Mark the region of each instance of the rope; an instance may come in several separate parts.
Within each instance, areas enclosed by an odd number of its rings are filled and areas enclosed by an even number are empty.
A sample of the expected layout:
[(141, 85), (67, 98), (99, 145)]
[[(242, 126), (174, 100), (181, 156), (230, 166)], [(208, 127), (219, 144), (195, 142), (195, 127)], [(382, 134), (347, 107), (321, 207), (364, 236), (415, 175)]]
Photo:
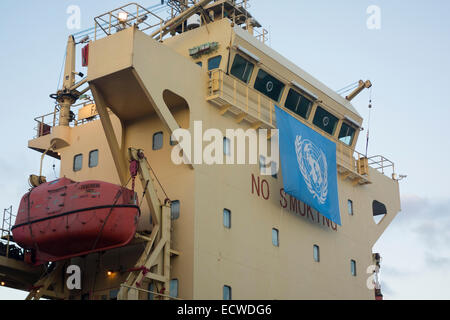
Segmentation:
[(347, 92), (355, 88), (359, 85), (359, 82), (355, 82), (337, 91), (338, 94), (342, 94)]
[(62, 75), (65, 64), (65, 60), (67, 55), (67, 51), (66, 53), (65, 51), (62, 64), (60, 71), (59, 77), (58, 79), (58, 83), (56, 91), (58, 91), (60, 87)]
[(147, 158), (145, 158), (146, 162), (155, 178), (156, 179), (164, 194), (166, 198), (166, 199), (170, 199), (167, 194), (164, 188), (160, 182), (158, 178), (148, 161)]

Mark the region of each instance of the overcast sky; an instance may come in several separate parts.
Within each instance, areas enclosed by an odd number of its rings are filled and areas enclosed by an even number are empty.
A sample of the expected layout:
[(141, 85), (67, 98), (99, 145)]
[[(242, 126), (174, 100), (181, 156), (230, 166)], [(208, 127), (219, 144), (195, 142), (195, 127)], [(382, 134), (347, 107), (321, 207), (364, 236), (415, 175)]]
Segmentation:
[[(313, 1), (285, 0), (280, 1), (252, 0), (250, 12), (270, 31), (272, 47), (286, 57), (333, 89), (338, 90), (360, 79), (370, 79), (373, 84), (373, 109), (371, 117), (369, 155), (381, 154), (394, 161), (398, 174), (407, 174), (408, 178), (400, 183), (403, 210), (376, 245), (374, 251), (383, 254), (381, 274), (385, 299), (449, 299), (450, 277), (447, 272), (450, 268), (450, 196), (448, 184), (450, 172), (447, 167), (450, 152), (448, 135), (450, 112), (447, 96), (450, 86), (450, 18), (450, 1), (446, 0), (370, 0), (317, 0)], [(56, 91), (68, 35), (93, 26), (93, 17), (124, 4), (124, 1), (52, 0), (0, 0), (0, 39), (2, 46), (0, 53), (1, 78), (0, 122), (2, 130), (0, 162), (0, 208), (12, 205), (16, 211), (21, 196), (26, 192), (28, 175), (39, 170), (39, 154), (26, 148), (27, 142), (35, 133), (34, 117), (50, 112), (53, 104), (48, 95)], [(67, 29), (67, 8), (75, 4), (81, 8), (81, 30)], [(368, 128), (368, 106), (369, 94), (367, 90), (354, 100), (355, 107), (365, 119), (364, 127)], [(381, 10), (381, 29), (369, 29), (367, 9), (374, 5)], [(0, 288), (0, 299), (23, 299), (24, 293)], [(56, 161), (46, 159), (44, 174), (51, 179), (55, 177), (52, 166)], [(142, 0), (141, 4), (146, 7), (158, 4), (160, 0)], [(358, 144), (358, 150), (365, 150), (364, 132)]]

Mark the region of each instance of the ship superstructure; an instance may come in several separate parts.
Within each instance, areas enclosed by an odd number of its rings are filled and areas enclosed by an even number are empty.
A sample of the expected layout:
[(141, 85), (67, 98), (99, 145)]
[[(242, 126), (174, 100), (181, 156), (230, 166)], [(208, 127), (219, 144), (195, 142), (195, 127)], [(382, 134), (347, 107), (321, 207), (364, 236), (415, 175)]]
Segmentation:
[[(36, 118), (38, 125), (37, 136), (29, 141), (29, 148), (61, 160), (60, 177), (74, 182), (94, 204), (74, 210), (65, 210), (81, 193), (70, 193), (56, 182), (47, 183), (41, 173), (30, 178), (33, 188), (23, 199), (15, 229), (28, 236), (30, 243), (19, 257), (0, 256), (0, 279), (5, 286), (30, 291), (30, 298), (83, 299), (374, 299), (381, 296), (378, 284), (368, 288), (368, 278), (377, 276), (381, 255), (372, 253), (372, 247), (400, 210), (399, 189), (393, 163), (382, 156), (370, 157), (354, 151), (363, 120), (350, 101), (371, 83), (361, 81), (358, 88), (346, 98), (341, 96), (266, 45), (267, 33), (249, 12), (246, 1), (169, 1), (171, 19), (165, 20), (138, 4), (130, 4), (98, 16), (95, 20), (94, 34), (89, 43), (69, 37), (63, 89), (52, 95), (58, 106), (50, 114)], [(259, 155), (256, 164), (226, 165), (228, 157), (237, 153), (238, 142), (226, 134), (227, 130), (265, 130), (269, 152), (277, 129), (276, 108), (280, 108), (304, 126), (336, 144), (337, 180), (341, 225), (329, 219), (302, 201), (285, 192), (279, 158), (269, 162)], [(121, 205), (139, 209), (134, 237), (114, 248), (97, 245), (105, 229), (120, 228), (120, 221), (110, 226), (108, 211), (102, 216), (99, 211), (107, 194), (101, 183), (118, 186), (109, 197), (120, 191), (130, 195)], [(65, 254), (39, 255), (39, 236), (54, 240), (70, 231), (76, 220), (84, 237), (82, 224), (97, 223), (99, 237), (92, 238), (93, 246), (83, 251), (75, 246)], [(223, 164), (210, 165), (196, 158), (197, 145), (190, 150), (179, 148), (186, 145), (171, 135), (179, 129), (186, 129), (194, 139), (199, 139), (201, 151), (209, 145), (202, 133), (210, 128), (223, 133)], [(79, 266), (82, 276), (80, 289), (69, 289), (66, 284), (68, 266)], [(81, 44), (83, 64), (88, 67), (87, 77), (76, 83), (75, 54)], [(42, 198), (42, 216), (33, 217), (37, 204), (30, 202), (34, 189), (50, 196)], [(180, 150), (181, 164), (173, 162), (173, 150)], [(121, 213), (113, 197), (108, 210)], [(98, 219), (91, 223), (87, 209)], [(374, 216), (384, 216), (378, 224), (374, 220)], [(7, 231), (8, 246), (12, 234)]]

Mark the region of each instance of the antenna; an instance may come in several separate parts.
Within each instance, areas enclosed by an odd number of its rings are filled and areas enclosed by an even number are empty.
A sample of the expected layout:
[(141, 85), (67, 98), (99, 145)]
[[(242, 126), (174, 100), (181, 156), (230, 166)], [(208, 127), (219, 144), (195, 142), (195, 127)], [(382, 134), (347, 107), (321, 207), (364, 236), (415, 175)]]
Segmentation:
[(368, 123), (368, 127), (366, 141), (366, 146), (365, 153), (366, 159), (368, 156), (368, 147), (369, 143), (370, 127), (371, 118), (372, 104), (372, 86), (370, 89), (369, 106), (368, 104), (369, 112)]

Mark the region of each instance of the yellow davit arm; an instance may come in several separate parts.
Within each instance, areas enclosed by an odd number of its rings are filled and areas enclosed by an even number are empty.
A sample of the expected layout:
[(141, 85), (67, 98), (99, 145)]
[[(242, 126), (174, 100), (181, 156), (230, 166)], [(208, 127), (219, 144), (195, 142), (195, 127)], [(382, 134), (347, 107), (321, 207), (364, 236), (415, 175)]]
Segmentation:
[(367, 89), (372, 87), (372, 83), (368, 79), (365, 83), (362, 79), (361, 81), (360, 79), (358, 88), (356, 88), (353, 92), (349, 94), (346, 98), (348, 101), (352, 101), (355, 97), (365, 89), (367, 88)]

